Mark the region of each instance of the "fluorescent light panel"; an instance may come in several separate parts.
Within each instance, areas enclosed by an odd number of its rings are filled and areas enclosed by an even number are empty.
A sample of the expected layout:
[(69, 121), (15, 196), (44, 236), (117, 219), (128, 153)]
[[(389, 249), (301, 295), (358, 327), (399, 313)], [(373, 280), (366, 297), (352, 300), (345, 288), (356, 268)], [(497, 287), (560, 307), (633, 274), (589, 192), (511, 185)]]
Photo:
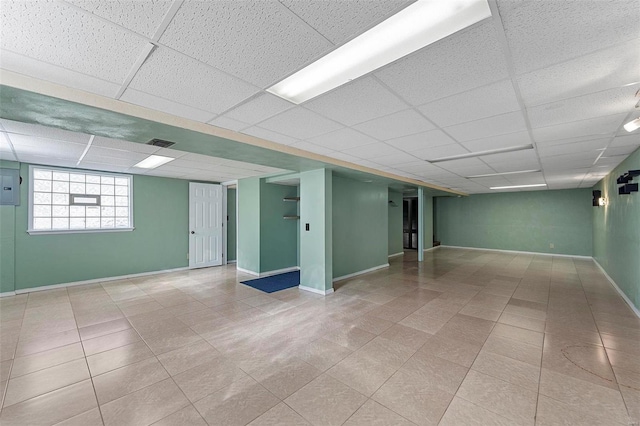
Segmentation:
[(174, 160), (174, 158), (164, 156), (154, 155), (150, 155), (150, 156), (136, 164), (133, 167), (139, 168), (152, 169), (156, 168), (162, 165)]
[(513, 152), (518, 151), (524, 150), (533, 149), (532, 143), (527, 145), (521, 145), (491, 150), (472, 152), (470, 153), (438, 158), (430, 160), (425, 160), (431, 163), (435, 163), (463, 159), (472, 158), (490, 155)]
[(640, 118), (637, 118), (629, 122), (624, 125), (624, 129), (628, 132), (632, 132), (639, 128), (640, 128)]
[(527, 185), (522, 185), (506, 186), (494, 187), (490, 187), (491, 190), (510, 189), (522, 188), (541, 187), (548, 186), (545, 184), (529, 184)]
[(491, 12), (487, 0), (419, 0), (384, 21), (299, 71), (267, 89), (267, 91), (296, 104), (301, 103), (342, 85), (403, 57), (469, 26), (491, 16)]
[(466, 177), (469, 179), (474, 178), (480, 178), (491, 177), (509, 175), (521, 174), (532, 173), (541, 172), (540, 168), (535, 170), (528, 170), (518, 171), (506, 172), (487, 174), (470, 176)]

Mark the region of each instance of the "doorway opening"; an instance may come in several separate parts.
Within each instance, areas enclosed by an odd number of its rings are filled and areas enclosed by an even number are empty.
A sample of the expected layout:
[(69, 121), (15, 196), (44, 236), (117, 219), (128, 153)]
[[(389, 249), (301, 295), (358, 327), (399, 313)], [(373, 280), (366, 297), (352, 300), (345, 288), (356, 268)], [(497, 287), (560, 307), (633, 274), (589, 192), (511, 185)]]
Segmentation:
[(403, 200), (403, 248), (417, 250), (418, 248), (418, 231), (419, 233), (418, 224), (418, 197), (405, 197)]

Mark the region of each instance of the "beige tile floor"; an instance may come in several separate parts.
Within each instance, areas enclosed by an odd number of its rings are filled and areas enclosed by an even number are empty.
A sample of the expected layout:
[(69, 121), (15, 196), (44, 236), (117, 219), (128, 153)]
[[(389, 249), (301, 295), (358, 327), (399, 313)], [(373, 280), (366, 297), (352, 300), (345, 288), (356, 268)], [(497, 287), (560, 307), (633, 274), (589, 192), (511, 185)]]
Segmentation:
[(591, 260), (442, 248), (428, 253), (423, 265), (415, 262), (415, 253), (393, 259), (390, 268), (336, 284), (336, 292), (326, 298), (294, 289), (267, 295), (237, 282), (247, 277), (237, 273), (233, 265), (39, 292), (0, 299), (0, 424), (9, 425), (320, 425), (581, 425), (628, 425), (640, 422), (640, 322)]

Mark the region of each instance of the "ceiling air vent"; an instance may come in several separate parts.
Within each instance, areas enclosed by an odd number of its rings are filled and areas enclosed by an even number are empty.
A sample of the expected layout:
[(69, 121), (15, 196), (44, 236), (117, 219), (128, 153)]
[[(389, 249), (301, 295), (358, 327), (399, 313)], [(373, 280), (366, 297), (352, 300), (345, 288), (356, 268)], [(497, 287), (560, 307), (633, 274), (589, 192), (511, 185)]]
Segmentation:
[(146, 144), (160, 147), (165, 148), (167, 148), (173, 145), (175, 145), (175, 142), (172, 142), (160, 139), (153, 139), (146, 143)]

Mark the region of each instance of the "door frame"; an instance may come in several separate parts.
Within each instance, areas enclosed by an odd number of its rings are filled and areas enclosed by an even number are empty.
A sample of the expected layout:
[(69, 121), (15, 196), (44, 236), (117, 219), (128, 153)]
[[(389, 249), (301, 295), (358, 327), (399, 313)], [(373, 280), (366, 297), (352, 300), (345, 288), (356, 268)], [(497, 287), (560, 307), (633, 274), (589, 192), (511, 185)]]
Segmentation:
[[(189, 213), (188, 226), (187, 231), (191, 232), (191, 183), (196, 184), (215, 185), (220, 186), (222, 198), (222, 216), (226, 217), (226, 187), (220, 183), (197, 181), (189, 181), (189, 194), (188, 207)], [(221, 266), (226, 264), (226, 221), (222, 221), (222, 231), (221, 258), (221, 265), (207, 266), (210, 267)], [(188, 269), (199, 269), (200, 267), (191, 266), (191, 237), (189, 234), (188, 255)]]
[[(228, 264), (228, 260), (227, 251), (228, 243), (227, 239), (228, 221), (227, 195), (228, 187), (235, 185), (236, 193), (236, 235), (237, 237), (238, 221), (238, 189), (237, 180), (233, 180), (229, 181), (223, 182), (220, 185), (222, 186), (223, 206), (223, 214), (225, 219), (224, 223), (223, 236), (223, 261), (222, 265)], [(237, 253), (236, 255), (236, 263), (237, 261)], [(237, 241), (236, 246), (237, 248)]]

